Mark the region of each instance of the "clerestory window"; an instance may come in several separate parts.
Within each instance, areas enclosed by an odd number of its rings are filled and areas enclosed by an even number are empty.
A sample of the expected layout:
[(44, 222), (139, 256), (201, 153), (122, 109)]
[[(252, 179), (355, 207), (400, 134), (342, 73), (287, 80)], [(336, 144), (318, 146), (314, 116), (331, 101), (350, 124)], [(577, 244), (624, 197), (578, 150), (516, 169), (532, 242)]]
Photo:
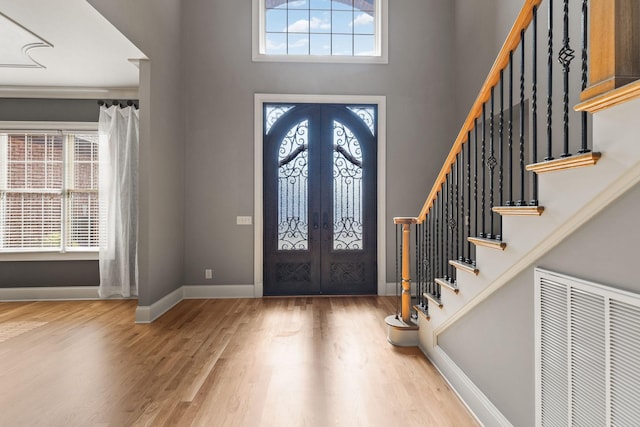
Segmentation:
[(55, 252), (59, 253), (97, 251), (99, 247), (98, 174), (98, 136), (96, 131), (26, 131), (0, 131), (0, 253)]
[(387, 0), (253, 0), (254, 16), (254, 29), (253, 58), (257, 61), (343, 62), (358, 63), (387, 63), (386, 18)]

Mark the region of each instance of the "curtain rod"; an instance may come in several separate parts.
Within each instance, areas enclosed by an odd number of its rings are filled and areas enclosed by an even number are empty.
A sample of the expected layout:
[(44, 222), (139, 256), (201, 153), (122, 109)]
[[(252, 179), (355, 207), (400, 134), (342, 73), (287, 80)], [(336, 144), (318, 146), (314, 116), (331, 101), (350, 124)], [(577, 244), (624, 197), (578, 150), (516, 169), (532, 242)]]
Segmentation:
[(109, 107), (110, 105), (113, 106), (119, 106), (120, 108), (124, 108), (128, 106), (132, 106), (136, 109), (139, 109), (139, 101), (137, 100), (121, 100), (123, 101), (115, 100), (98, 100), (97, 102), (99, 106), (104, 106)]

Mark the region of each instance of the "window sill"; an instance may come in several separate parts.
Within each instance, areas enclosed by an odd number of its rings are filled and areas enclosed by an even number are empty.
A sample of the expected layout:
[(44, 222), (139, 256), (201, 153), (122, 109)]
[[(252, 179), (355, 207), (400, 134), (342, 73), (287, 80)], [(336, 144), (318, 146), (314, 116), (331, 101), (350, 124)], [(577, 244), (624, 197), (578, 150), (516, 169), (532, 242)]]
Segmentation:
[(339, 55), (331, 56), (295, 55), (278, 55), (254, 54), (252, 58), (253, 62), (292, 63), (290, 62), (301, 63), (354, 64), (388, 64), (388, 59), (385, 55), (377, 56), (337, 56)]
[(64, 253), (56, 252), (0, 252), (0, 262), (31, 261), (97, 261), (99, 256), (98, 251), (80, 251), (76, 252), (68, 252)]

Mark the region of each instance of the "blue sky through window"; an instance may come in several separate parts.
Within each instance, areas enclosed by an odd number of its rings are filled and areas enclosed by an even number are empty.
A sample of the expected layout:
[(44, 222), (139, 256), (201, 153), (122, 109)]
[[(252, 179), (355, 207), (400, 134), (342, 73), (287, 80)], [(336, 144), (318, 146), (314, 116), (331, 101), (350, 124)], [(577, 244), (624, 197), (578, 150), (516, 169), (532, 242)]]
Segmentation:
[(267, 55), (304, 55), (337, 56), (341, 55), (352, 56), (376, 56), (375, 0), (265, 0), (265, 47)]

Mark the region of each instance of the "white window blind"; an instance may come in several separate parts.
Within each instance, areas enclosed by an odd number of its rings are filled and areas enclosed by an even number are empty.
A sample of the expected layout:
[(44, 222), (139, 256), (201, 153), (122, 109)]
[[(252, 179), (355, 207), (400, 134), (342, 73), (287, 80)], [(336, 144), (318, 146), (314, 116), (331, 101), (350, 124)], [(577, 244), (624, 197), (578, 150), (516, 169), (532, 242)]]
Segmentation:
[(0, 132), (0, 252), (10, 252), (95, 250), (98, 246), (97, 172), (98, 164), (97, 134), (70, 134), (59, 132)]

